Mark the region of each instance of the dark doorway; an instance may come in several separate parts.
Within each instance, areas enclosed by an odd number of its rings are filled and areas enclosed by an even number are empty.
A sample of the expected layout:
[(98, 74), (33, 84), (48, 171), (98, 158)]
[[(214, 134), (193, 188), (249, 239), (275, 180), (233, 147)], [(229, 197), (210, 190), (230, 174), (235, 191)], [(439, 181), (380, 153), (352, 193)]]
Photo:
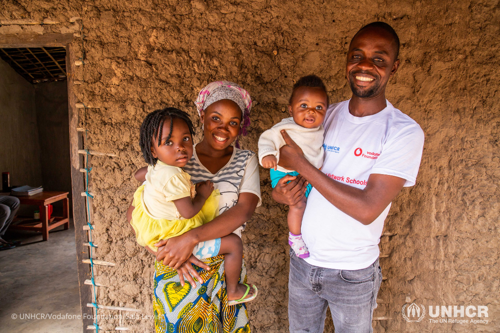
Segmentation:
[[(68, 94), (65, 67), (66, 49), (61, 47), (45, 48), (8, 48), (0, 49), (0, 120), (0, 172), (10, 172), (11, 186), (43, 186), (44, 191), (60, 191), (71, 192), (71, 179), (69, 137)], [(56, 213), (62, 208), (56, 205)]]
[[(68, 85), (66, 69), (66, 47), (37, 47), (33, 48), (0, 48), (0, 172), (9, 171), (11, 178), (11, 186), (42, 186), (45, 193), (54, 191), (67, 192), (72, 196), (69, 128)], [(3, 264), (0, 285), (4, 286), (0, 298), (0, 321), (4, 330), (11, 332), (82, 332), (82, 326), (75, 242), (75, 229), (71, 220), (69, 231), (60, 226), (52, 231), (47, 242), (42, 242), (42, 234), (31, 231), (8, 229), (5, 238), (10, 241), (20, 241), (17, 247), (0, 252), (0, 260)], [(38, 206), (22, 205), (18, 215), (29, 217), (13, 222), (23, 224), (33, 218)], [(70, 315), (67, 320), (52, 320), (28, 316), (37, 314)], [(62, 215), (62, 201), (53, 204), (53, 215)], [(20, 314), (29, 314), (23, 318)]]

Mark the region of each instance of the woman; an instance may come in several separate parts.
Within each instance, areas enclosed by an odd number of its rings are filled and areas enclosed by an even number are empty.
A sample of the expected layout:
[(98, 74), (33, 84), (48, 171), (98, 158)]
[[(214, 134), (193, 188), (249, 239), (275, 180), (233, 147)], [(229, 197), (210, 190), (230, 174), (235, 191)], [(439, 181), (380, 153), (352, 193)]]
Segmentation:
[[(239, 135), (240, 131), (244, 133), (249, 123), (249, 114), (252, 102), (249, 95), (244, 89), (233, 83), (219, 80), (208, 85), (200, 92), (196, 104), (204, 133), (204, 139), (195, 146), (193, 157), (184, 168), (195, 184), (210, 179), (221, 194), (219, 205), (219, 216), (209, 223), (194, 229), (180, 236), (159, 242), (159, 250), (156, 254), (153, 304), (154, 308), (156, 332), (232, 332), (237, 333), (250, 332), (246, 308), (244, 304), (228, 307), (226, 294), (223, 256), (217, 256), (201, 262), (192, 255), (193, 247), (201, 241), (223, 237), (233, 232), (240, 236), (245, 224), (261, 201), (258, 162), (254, 152), (237, 149), (232, 145)], [(145, 179), (145, 167), (135, 175), (140, 181)], [(246, 282), (246, 271), (244, 263), (239, 281)], [(129, 217), (133, 209), (132, 205), (129, 209)], [(204, 269), (195, 269), (192, 264)], [(202, 283), (196, 284), (193, 277)], [(190, 282), (185, 285), (184, 280)]]

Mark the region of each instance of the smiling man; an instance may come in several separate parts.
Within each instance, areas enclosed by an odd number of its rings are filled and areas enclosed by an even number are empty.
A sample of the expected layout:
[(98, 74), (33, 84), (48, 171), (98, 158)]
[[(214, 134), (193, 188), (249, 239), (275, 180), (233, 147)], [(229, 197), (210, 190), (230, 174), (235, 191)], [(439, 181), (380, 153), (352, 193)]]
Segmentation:
[(420, 164), (424, 141), (423, 131), (417, 123), (386, 100), (385, 93), (387, 84), (398, 68), (399, 39), (392, 27), (382, 22), (374, 22), (360, 29), (352, 39), (347, 56), (346, 76), (352, 92), (351, 100), (330, 105), (323, 123), (325, 131), (324, 139), (325, 157), (321, 171), (314, 167), (305, 159), (300, 149), (285, 132), (281, 132), (288, 145), (281, 148), (279, 165), (287, 169), (295, 170), (302, 176), (297, 178), (286, 176), (278, 184), (273, 192), (273, 198), (280, 203), (291, 205), (301, 199), (306, 180), (312, 185), (302, 223), (302, 234), (311, 256), (304, 260), (291, 253), (289, 284), (289, 314), (290, 332), (297, 333), (301, 332), (322, 333), (327, 307), (331, 310), (336, 333), (359, 333), (372, 332), (371, 323), (382, 276), (379, 264), (379, 241), (392, 201), (402, 188), (414, 185)]

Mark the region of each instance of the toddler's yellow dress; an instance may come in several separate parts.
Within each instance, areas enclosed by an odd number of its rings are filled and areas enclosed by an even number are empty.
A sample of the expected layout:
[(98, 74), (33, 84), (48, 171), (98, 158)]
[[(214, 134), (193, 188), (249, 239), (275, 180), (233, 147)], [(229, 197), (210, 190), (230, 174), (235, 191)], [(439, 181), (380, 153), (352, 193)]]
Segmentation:
[(168, 165), (160, 161), (154, 166), (148, 166), (148, 172), (146, 176), (146, 183), (138, 188), (135, 193), (133, 204), (135, 208), (132, 215), (131, 224), (135, 231), (138, 244), (142, 246), (147, 246), (151, 249), (156, 252), (157, 248), (153, 245), (161, 240), (163, 240), (181, 235), (190, 230), (211, 221), (217, 216), (219, 200), (219, 190), (214, 190), (203, 206), (199, 213), (192, 218), (188, 219), (184, 219), (179, 213), (173, 201), (186, 197), (194, 198), (195, 194), (195, 186), (191, 183), (190, 176), (180, 168)]

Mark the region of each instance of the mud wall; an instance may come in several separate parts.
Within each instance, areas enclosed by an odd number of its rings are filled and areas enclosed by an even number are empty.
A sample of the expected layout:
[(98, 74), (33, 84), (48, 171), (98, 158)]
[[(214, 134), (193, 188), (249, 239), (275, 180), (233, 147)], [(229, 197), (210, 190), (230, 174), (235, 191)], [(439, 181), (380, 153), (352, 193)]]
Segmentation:
[[(74, 88), (78, 100), (99, 108), (90, 109), (86, 119), (91, 149), (119, 154), (118, 158), (93, 158), (92, 188), (99, 259), (118, 263), (116, 268), (99, 270), (99, 280), (112, 287), (99, 290), (98, 303), (109, 305), (138, 307), (151, 314), (152, 258), (136, 244), (125, 219), (125, 212), (137, 183), (131, 179), (133, 172), (143, 165), (138, 144), (139, 125), (147, 113), (161, 106), (172, 105), (189, 111), (195, 120), (194, 100), (199, 89), (212, 80), (225, 79), (236, 81), (248, 89), (255, 101), (250, 135), (243, 140), (243, 147), (256, 151), (258, 134), (283, 118), (292, 83), (303, 74), (316, 73), (325, 79), (332, 102), (350, 97), (344, 74), (346, 52), (350, 39), (362, 25), (375, 20), (383, 20), (394, 26), (401, 39), (401, 67), (389, 86), (388, 99), (420, 124), (425, 131), (426, 141), (420, 173), (415, 187), (403, 190), (394, 203), (384, 231), (391, 235), (381, 238), (382, 267), (385, 278), (379, 296), (381, 301), (374, 315), (390, 319), (374, 321), (375, 332), (495, 332), (499, 330), (498, 277), (500, 272), (498, 215), (499, 207), (499, 139), (500, 113), (498, 105), (500, 80), (497, 74), (500, 24), (498, 1), (461, 1), (450, 3), (443, 1), (292, 1), (262, 0), (225, 2), (221, 1), (55, 1), (4, 1), (0, 11), (10, 19), (28, 18), (38, 20), (49, 18), (63, 23), (57, 25), (0, 27), (0, 34), (19, 35), (77, 32), (83, 26), (87, 64), (74, 74), (86, 83)], [(261, 170), (263, 206), (257, 210), (243, 236), (249, 279), (260, 287), (261, 296), (248, 307), (254, 332), (287, 332), (287, 278), (286, 209), (272, 202), (267, 171)], [(489, 324), (431, 324), (426, 317), (421, 323), (408, 323), (401, 317), (401, 308), (407, 302), (428, 305), (484, 305), (489, 307)], [(129, 326), (140, 332), (153, 330), (151, 320), (109, 320), (98, 323), (102, 327)], [(72, 43), (78, 57), (82, 55), (80, 41)], [(73, 24), (67, 23), (74, 15), (84, 19)], [(334, 331), (329, 323), (325, 331)]]

